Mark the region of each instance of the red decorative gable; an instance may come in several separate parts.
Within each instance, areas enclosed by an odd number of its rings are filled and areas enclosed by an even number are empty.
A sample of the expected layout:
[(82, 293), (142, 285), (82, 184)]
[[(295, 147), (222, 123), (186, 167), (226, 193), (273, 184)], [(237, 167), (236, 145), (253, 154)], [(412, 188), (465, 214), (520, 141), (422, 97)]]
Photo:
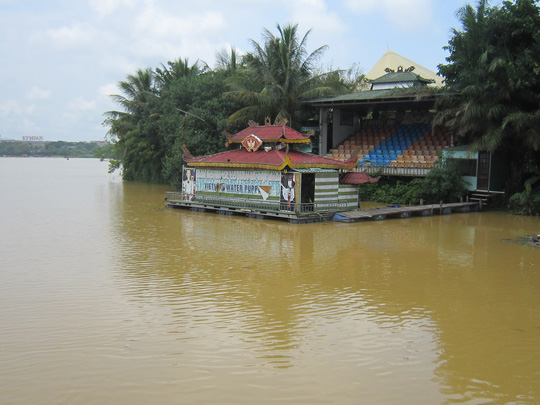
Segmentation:
[(264, 142), (273, 142), (296, 143), (310, 143), (310, 138), (295, 130), (285, 125), (266, 125), (264, 126), (252, 126), (245, 129), (230, 137), (229, 138), (229, 142), (240, 143), (247, 137), (252, 134), (256, 136)]
[(282, 170), (287, 167), (292, 169), (297, 168), (311, 168), (350, 169), (356, 166), (357, 159), (353, 158), (348, 161), (343, 162), (304, 152), (271, 149), (270, 151), (259, 150), (254, 152), (250, 152), (244, 149), (238, 149), (205, 156), (185, 159), (188, 165), (196, 167), (217, 167), (240, 168), (257, 168), (271, 170)]

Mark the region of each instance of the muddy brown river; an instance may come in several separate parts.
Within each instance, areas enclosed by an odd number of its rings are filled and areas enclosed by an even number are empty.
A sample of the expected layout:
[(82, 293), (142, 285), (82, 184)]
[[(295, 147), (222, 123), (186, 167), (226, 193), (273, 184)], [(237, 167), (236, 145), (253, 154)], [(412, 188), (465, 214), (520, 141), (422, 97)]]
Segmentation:
[(107, 163), (92, 159), (0, 158), (0, 404), (540, 404), (540, 249), (509, 241), (540, 231), (540, 218), (519, 217), (496, 211), (345, 224), (334, 222), (296, 225), (276, 220), (264, 220), (164, 208), (163, 199), (168, 187), (122, 182), (117, 174), (107, 174)]

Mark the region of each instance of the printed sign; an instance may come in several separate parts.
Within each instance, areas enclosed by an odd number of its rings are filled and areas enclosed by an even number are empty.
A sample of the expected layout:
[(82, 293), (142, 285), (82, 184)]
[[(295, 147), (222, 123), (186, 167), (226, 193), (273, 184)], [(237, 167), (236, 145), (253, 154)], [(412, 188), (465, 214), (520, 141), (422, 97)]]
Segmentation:
[(281, 204), (281, 209), (288, 210), (294, 210), (294, 206), (296, 199), (296, 183), (295, 178), (293, 173), (282, 174), (281, 183), (281, 196), (280, 200)]
[(198, 169), (197, 176), (196, 187), (198, 191), (210, 192), (222, 194), (236, 194), (250, 196), (260, 196), (264, 201), (271, 197), (279, 198), (280, 193), (281, 172), (259, 171), (230, 171), (208, 170)]
[(185, 199), (191, 201), (196, 192), (197, 187), (196, 186), (196, 169), (192, 168), (184, 168), (182, 186), (182, 191)]

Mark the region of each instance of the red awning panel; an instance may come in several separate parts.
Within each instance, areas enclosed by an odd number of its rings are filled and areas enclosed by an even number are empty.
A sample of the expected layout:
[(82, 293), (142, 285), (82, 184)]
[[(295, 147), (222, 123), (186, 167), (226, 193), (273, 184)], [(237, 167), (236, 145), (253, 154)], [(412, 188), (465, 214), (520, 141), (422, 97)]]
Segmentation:
[(245, 138), (251, 134), (255, 135), (263, 141), (269, 142), (281, 140), (286, 141), (286, 140), (295, 141), (309, 141), (309, 137), (305, 136), (301, 133), (285, 125), (279, 125), (277, 126), (259, 126), (249, 127), (241, 131), (229, 138), (230, 142), (242, 142)]
[(343, 184), (355, 184), (374, 183), (379, 181), (379, 178), (375, 178), (370, 176), (364, 172), (349, 172), (343, 176), (340, 182)]
[(214, 165), (224, 167), (239, 167), (238, 165), (248, 165), (254, 168), (264, 166), (268, 168), (273, 166), (277, 170), (282, 170), (282, 165), (288, 165), (292, 168), (315, 167), (313, 168), (349, 169), (357, 163), (355, 157), (345, 162), (331, 159), (317, 155), (293, 150), (289, 151), (272, 149), (267, 152), (264, 150), (258, 150), (254, 152), (250, 152), (245, 149), (238, 149), (200, 157), (183, 157), (188, 164), (195, 166), (210, 166)]

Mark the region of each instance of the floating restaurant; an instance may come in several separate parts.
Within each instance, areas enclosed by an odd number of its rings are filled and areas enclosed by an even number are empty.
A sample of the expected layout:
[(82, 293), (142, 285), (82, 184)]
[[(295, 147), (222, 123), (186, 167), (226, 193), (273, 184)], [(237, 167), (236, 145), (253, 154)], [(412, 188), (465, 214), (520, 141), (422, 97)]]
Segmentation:
[(195, 158), (184, 148), (184, 158), (186, 165), (183, 169), (182, 192), (166, 192), (166, 202), (169, 207), (188, 208), (195, 210), (214, 211), (224, 214), (236, 213), (259, 218), (269, 217), (286, 219), (292, 222), (313, 222), (331, 218), (335, 213), (358, 209), (358, 186), (363, 183), (378, 181), (366, 174), (353, 171), (358, 162), (356, 156), (343, 162), (306, 152), (311, 143), (310, 134), (305, 135), (289, 127), (285, 121), (271, 125), (268, 117), (264, 125), (250, 122), (248, 127), (234, 135), (227, 134), (227, 151)]

